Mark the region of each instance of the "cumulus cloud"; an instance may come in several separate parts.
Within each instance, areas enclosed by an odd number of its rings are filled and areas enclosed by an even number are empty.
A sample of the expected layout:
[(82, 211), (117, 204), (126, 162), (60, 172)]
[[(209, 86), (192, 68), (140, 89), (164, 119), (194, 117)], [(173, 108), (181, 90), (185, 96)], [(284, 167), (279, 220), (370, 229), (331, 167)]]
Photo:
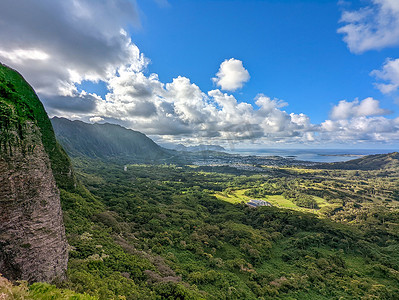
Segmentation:
[(325, 121), (320, 124), (319, 134), (318, 138), (320, 142), (358, 143), (371, 142), (378, 142), (385, 143), (399, 140), (399, 118), (390, 119), (382, 116), (391, 112), (379, 107), (379, 101), (369, 97), (361, 101), (355, 100), (351, 102), (344, 100), (340, 101), (337, 105), (333, 107), (330, 114), (331, 119)]
[(357, 99), (351, 102), (345, 101), (347, 100), (342, 100), (336, 105), (332, 108), (330, 115), (333, 120), (343, 120), (355, 117), (378, 116), (385, 115), (391, 113), (391, 111), (379, 107), (380, 104), (379, 101), (369, 97), (359, 102)]
[(104, 118), (97, 116), (89, 118), (89, 121), (93, 123), (97, 123), (103, 121), (104, 119)]
[(245, 102), (238, 102), (234, 96), (217, 89), (205, 93), (195, 84), (185, 77), (179, 76), (169, 83), (161, 83), (156, 73), (146, 76), (141, 72), (121, 68), (115, 76), (108, 81), (108, 88), (110, 92), (106, 95), (105, 100), (98, 103), (96, 114), (122, 120), (131, 127), (149, 134), (156, 135), (173, 136), (188, 140), (194, 136), (198, 139), (239, 140), (267, 137), (271, 139), (282, 139), (301, 136), (312, 126), (305, 115), (288, 114), (280, 109), (288, 104), (278, 99), (271, 99), (264, 95), (259, 95), (256, 100), (258, 109)]
[[(0, 60), (4, 63), (13, 67), (22, 73), (40, 95), (48, 98), (57, 95), (68, 97), (63, 101), (71, 101), (71, 107), (74, 97), (83, 98), (87, 96), (76, 91), (75, 84), (84, 80), (98, 81), (106, 79), (113, 74), (118, 67), (125, 65), (137, 70), (145, 67), (148, 62), (133, 43), (127, 33), (123, 29), (129, 24), (138, 24), (137, 10), (133, 1), (127, 0), (76, 0), (54, 1), (50, 0), (22, 1), (2, 0), (0, 4), (0, 39), (4, 42), (0, 43)], [(84, 101), (75, 101), (77, 111)]]
[(352, 11), (344, 10), (340, 22), (345, 23), (345, 25), (338, 29), (338, 33), (344, 34), (344, 40), (347, 44), (351, 52), (356, 53), (362, 53), (369, 50), (381, 49), (387, 47), (399, 45), (399, 1), (395, 0), (371, 0), (371, 5)]
[[(146, 70), (149, 61), (140, 51), (124, 28), (139, 24), (134, 1), (128, 0), (76, 0), (54, 1), (50, 0), (22, 1), (2, 0), (0, 7), (0, 61), (20, 71), (37, 91), (49, 114), (93, 122), (106, 121), (141, 131), (147, 134), (161, 136), (163, 140), (200, 143), (214, 141), (256, 141), (260, 143), (306, 143), (340, 139), (348, 141), (355, 139), (380, 141), (389, 138), (399, 140), (398, 131), (399, 120), (382, 117), (389, 111), (380, 108), (378, 100), (371, 98), (349, 102), (343, 100), (333, 107), (330, 119), (319, 125), (312, 124), (309, 117), (302, 113), (288, 113), (285, 109), (287, 102), (261, 94), (254, 99), (255, 105), (245, 102), (226, 92), (236, 90), (249, 80), (249, 74), (241, 61), (233, 58), (222, 62), (214, 80), (219, 88), (205, 92), (188, 78), (179, 76), (167, 83), (161, 82), (157, 74), (148, 74)], [(76, 88), (83, 81), (104, 82), (109, 92), (104, 97)], [(383, 68), (376, 76), (393, 84), (397, 84), (389, 68)]]
[(69, 114), (71, 113), (76, 114), (78, 113), (83, 114), (87, 114), (95, 112), (97, 108), (97, 103), (103, 99), (95, 94), (90, 94), (83, 91), (82, 93), (77, 93), (76, 95), (70, 96), (58, 95), (44, 96), (40, 97), (41, 100), (46, 108), (48, 113), (52, 115)]
[(0, 56), (10, 61), (12, 61), (18, 64), (21, 64), (28, 61), (47, 60), (49, 57), (49, 55), (41, 50), (35, 49), (13, 49), (9, 51), (0, 50)]
[(232, 58), (224, 61), (220, 66), (219, 70), (216, 75), (216, 77), (212, 80), (223, 90), (230, 91), (234, 91), (240, 88), (242, 88), (245, 82), (249, 81), (250, 77), (249, 73), (244, 67), (242, 61)]
[(397, 91), (399, 87), (399, 59), (387, 59), (381, 70), (375, 70), (371, 72), (371, 75), (375, 76), (376, 78), (387, 82), (385, 83), (377, 83), (375, 84), (376, 86), (382, 93), (387, 94)]
[(399, 141), (399, 118), (391, 119), (379, 116), (380, 117), (366, 117), (356, 117), (346, 120), (327, 120), (321, 124), (321, 128), (320, 137), (321, 141), (351, 143), (378, 142), (386, 143), (388, 142)]

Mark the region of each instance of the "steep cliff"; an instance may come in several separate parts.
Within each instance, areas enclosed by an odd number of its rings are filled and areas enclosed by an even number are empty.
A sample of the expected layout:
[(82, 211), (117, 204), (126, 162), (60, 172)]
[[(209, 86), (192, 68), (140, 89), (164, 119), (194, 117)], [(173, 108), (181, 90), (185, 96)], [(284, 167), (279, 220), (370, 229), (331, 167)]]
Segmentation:
[(110, 158), (128, 159), (128, 161), (135, 161), (158, 160), (165, 159), (171, 156), (168, 150), (162, 148), (144, 134), (140, 132), (125, 128), (121, 126), (107, 123), (103, 124), (90, 124), (79, 121), (73, 121), (63, 118), (54, 117), (51, 121), (57, 138), (71, 157), (78, 156), (85, 156), (91, 158), (99, 158), (103, 159)]
[(73, 189), (76, 182), (69, 160), (62, 148), (57, 144), (51, 124), (43, 107), (33, 90), (18, 73), (0, 64), (0, 271), (6, 278), (14, 280), (23, 279), (30, 282), (39, 281), (51, 281), (57, 278), (62, 279), (65, 275), (68, 260), (67, 245), (62, 217), (59, 192), (57, 186)]

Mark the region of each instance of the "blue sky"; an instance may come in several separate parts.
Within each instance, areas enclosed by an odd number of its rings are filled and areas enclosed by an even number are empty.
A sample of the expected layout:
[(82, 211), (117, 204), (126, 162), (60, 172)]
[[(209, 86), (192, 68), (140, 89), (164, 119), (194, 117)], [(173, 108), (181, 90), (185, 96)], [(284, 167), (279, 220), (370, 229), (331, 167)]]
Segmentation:
[(290, 105), (285, 109), (290, 112), (303, 112), (310, 116), (313, 122), (321, 122), (326, 119), (331, 108), (338, 100), (373, 97), (382, 101), (381, 105), (386, 109), (396, 110), (397, 106), (391, 96), (386, 97), (372, 85), (376, 80), (368, 74), (373, 70), (380, 68), (387, 57), (397, 57), (399, 48), (391, 48), (358, 54), (351, 53), (342, 39), (342, 34), (337, 34), (342, 6), (335, 1), (247, 1), (194, 1), (169, 1), (169, 6), (160, 6), (154, 1), (143, 1), (138, 3), (142, 13), (142, 27), (139, 29), (131, 28), (132, 39), (151, 60), (148, 71), (158, 73), (161, 81), (168, 82), (180, 75), (187, 76), (203, 90), (207, 91), (216, 88), (211, 79), (217, 71), (221, 62), (225, 59), (233, 57), (242, 60), (251, 77), (250, 81), (241, 89), (235, 93), (238, 100), (254, 103), (253, 99), (259, 93), (285, 100)]
[[(144, 132), (158, 141), (192, 144), (205, 142), (219, 144), (235, 142), (239, 145), (258, 147), (269, 145), (276, 147), (361, 147), (388, 148), (397, 147), (399, 140), (398, 93), (399, 85), (399, 2), (394, 0), (328, 1), (305, 0), (301, 1), (277, 0), (260, 1), (128, 0), (69, 0), (61, 1), (39, 0), (34, 6), (27, 0), (15, 3), (11, 0), (3, 0), (0, 9), (0, 37), (0, 60), (20, 71), (36, 89), (50, 116), (56, 115), (91, 122), (111, 122)], [(19, 11), (31, 11), (31, 18), (22, 17)]]

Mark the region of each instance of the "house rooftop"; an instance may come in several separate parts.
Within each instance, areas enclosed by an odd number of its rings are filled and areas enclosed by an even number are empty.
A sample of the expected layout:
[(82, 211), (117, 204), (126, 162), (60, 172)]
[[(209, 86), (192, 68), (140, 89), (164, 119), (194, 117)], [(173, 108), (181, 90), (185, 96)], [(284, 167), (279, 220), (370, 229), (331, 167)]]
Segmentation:
[(246, 203), (248, 206), (253, 207), (267, 206), (271, 206), (273, 205), (269, 202), (262, 200), (255, 199), (251, 199), (250, 201)]

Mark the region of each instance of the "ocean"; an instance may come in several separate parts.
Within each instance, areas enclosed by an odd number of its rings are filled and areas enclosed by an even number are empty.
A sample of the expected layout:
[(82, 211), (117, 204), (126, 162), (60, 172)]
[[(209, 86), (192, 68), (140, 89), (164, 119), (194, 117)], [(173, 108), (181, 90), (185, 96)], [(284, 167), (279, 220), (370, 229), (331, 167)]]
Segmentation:
[(384, 154), (394, 152), (398, 150), (386, 149), (235, 149), (232, 151), (228, 151), (231, 153), (243, 155), (271, 156), (279, 156), (287, 158), (292, 158), (297, 160), (301, 160), (317, 162), (338, 162), (347, 161), (359, 158), (366, 155), (379, 154)]

